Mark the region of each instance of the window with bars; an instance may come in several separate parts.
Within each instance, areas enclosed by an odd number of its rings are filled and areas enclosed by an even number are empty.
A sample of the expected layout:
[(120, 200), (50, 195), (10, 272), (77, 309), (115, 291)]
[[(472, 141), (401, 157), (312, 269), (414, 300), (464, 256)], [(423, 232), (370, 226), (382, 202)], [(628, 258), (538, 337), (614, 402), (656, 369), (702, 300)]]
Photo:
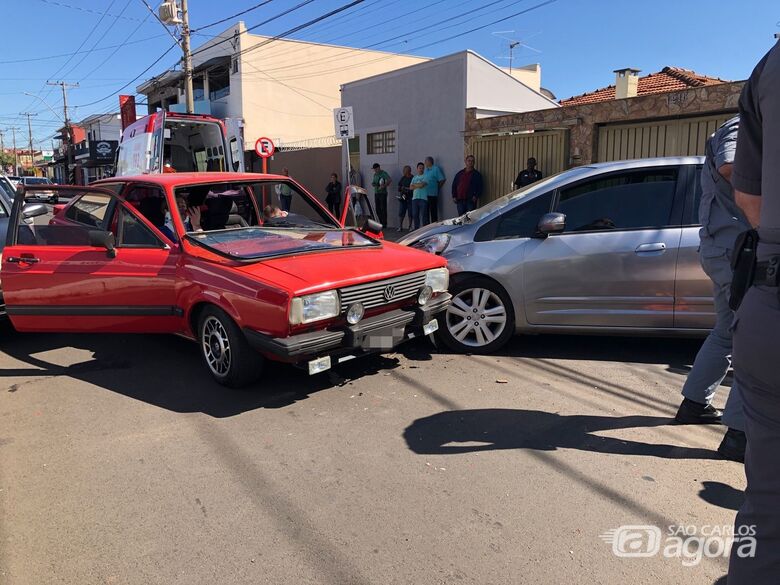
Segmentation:
[(394, 130), (380, 132), (367, 134), (367, 153), (370, 155), (395, 153), (396, 143), (396, 134)]

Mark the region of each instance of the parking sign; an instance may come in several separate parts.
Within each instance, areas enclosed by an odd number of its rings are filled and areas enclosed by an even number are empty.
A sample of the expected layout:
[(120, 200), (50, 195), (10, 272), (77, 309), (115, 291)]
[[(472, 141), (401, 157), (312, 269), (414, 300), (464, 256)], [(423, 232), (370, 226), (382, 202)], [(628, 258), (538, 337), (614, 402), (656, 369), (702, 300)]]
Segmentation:
[(275, 151), (275, 146), (271, 139), (265, 137), (261, 137), (256, 141), (255, 146), (255, 151), (257, 155), (261, 158), (266, 159), (272, 157)]
[(355, 134), (354, 129), (354, 125), (353, 110), (351, 106), (334, 109), (335, 136), (340, 139), (350, 138), (354, 138)]

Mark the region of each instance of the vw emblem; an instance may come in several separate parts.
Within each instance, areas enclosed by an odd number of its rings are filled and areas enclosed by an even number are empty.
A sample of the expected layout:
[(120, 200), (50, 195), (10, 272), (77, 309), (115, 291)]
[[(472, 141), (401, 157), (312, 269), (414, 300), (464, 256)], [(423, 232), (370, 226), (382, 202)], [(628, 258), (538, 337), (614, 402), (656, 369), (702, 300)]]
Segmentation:
[(383, 295), (386, 300), (388, 301), (392, 300), (395, 296), (396, 293), (395, 288), (393, 285), (389, 285), (385, 287)]

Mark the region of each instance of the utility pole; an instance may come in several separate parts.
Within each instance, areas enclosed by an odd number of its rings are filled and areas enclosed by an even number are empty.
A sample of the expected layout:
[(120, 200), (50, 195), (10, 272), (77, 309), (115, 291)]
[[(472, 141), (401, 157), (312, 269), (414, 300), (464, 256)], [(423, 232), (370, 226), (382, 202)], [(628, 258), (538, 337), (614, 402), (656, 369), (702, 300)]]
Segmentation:
[(35, 116), (38, 114), (26, 112), (19, 114), (27, 117), (28, 123), (28, 135), (29, 141), (30, 163), (31, 169), (34, 175), (34, 149), (32, 132), (31, 123), (31, 117)]
[(181, 0), (182, 22), (182, 47), (184, 59), (185, 97), (186, 109), (188, 114), (194, 113), (193, 67), (192, 66), (192, 58), (190, 44), (190, 34), (188, 4), (188, 0)]
[(67, 94), (67, 88), (79, 88), (79, 83), (69, 84), (64, 81), (56, 81), (54, 82), (47, 82), (47, 85), (54, 86), (60, 86), (62, 91), (63, 100), (64, 120), (68, 140), (67, 145), (67, 150), (68, 166), (66, 175), (68, 184), (73, 184), (71, 177), (72, 168), (74, 164), (73, 155), (73, 133), (68, 115)]
[(14, 175), (18, 176), (20, 175), (19, 168), (18, 154), (16, 144), (16, 133), (17, 127), (12, 127), (13, 144), (14, 158)]

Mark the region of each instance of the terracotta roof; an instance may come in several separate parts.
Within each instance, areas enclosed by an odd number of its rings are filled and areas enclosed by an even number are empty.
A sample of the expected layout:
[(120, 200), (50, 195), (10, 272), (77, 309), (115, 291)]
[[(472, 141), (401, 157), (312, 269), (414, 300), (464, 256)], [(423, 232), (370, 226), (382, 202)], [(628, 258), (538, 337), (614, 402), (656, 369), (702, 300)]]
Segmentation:
[[(728, 82), (719, 78), (701, 75), (693, 71), (681, 68), (666, 66), (659, 72), (640, 77), (638, 81), (638, 96), (676, 91), (697, 87)], [(596, 103), (615, 99), (615, 85), (610, 86), (559, 101), (562, 106)]]

